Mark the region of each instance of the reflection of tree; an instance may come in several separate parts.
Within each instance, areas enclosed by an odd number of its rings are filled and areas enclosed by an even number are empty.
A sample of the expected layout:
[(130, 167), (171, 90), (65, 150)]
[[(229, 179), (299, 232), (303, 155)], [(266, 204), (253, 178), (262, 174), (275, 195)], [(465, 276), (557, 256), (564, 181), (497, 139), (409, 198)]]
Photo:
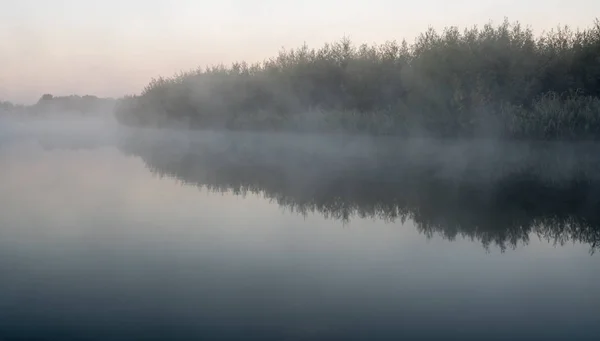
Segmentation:
[[(460, 236), (478, 240), (486, 247), (497, 245), (503, 250), (529, 241), (530, 236), (537, 236), (560, 245), (572, 241), (590, 244), (592, 252), (600, 246), (600, 213), (595, 209), (600, 202), (600, 181), (589, 176), (596, 167), (586, 153), (574, 157), (573, 152), (554, 149), (537, 149), (535, 154), (523, 154), (520, 160), (511, 152), (512, 161), (507, 161), (507, 151), (487, 154), (488, 158), (473, 152), (461, 160), (463, 167), (457, 172), (448, 171), (448, 165), (458, 164), (459, 160), (450, 157), (445, 164), (437, 162), (431, 149), (421, 149), (418, 158), (415, 153), (412, 158), (391, 157), (390, 151), (399, 149), (374, 148), (372, 153), (365, 153), (361, 156), (307, 148), (292, 148), (275, 141), (270, 143), (226, 142), (195, 143), (189, 142), (138, 142), (124, 141), (121, 147), (124, 152), (141, 157), (152, 172), (214, 191), (231, 191), (236, 194), (258, 193), (292, 211), (302, 214), (317, 212), (326, 217), (348, 222), (354, 217), (367, 217), (392, 221), (413, 220), (418, 230), (429, 237), (439, 234), (450, 240)], [(518, 146), (515, 150), (534, 150)]]

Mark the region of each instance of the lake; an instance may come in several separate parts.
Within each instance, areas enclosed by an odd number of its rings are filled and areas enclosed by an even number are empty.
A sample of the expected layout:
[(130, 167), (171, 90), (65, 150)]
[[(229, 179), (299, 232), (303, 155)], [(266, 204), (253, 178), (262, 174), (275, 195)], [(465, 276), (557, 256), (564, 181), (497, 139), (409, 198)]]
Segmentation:
[(486, 143), (457, 144), (422, 142), (401, 143), (388, 140), (305, 137), (268, 134), (184, 134), (166, 131), (133, 132), (102, 126), (22, 125), (2, 127), (0, 135), (0, 340), (192, 340), (399, 340), (597, 340), (600, 334), (600, 213), (596, 212), (600, 198), (593, 145), (571, 146), (532, 146)]

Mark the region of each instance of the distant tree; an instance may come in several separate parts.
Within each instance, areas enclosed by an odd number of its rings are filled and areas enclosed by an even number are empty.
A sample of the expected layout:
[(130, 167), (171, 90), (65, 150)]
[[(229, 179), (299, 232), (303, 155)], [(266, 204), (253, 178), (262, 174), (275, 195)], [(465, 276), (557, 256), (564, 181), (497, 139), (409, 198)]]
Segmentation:
[(51, 100), (53, 99), (53, 95), (51, 94), (44, 94), (40, 99), (40, 101), (46, 101)]

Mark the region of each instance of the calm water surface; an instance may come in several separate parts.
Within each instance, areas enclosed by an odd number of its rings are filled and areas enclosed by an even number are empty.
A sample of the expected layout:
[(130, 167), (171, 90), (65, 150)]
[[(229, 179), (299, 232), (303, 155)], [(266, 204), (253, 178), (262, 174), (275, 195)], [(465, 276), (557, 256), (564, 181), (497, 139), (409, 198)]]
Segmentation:
[[(509, 214), (500, 209), (486, 220), (458, 201), (457, 216), (439, 213), (438, 206), (420, 206), (394, 218), (380, 201), (346, 203), (342, 198), (314, 198), (319, 194), (306, 190), (301, 198), (292, 189), (258, 180), (245, 187), (238, 184), (222, 185), (233, 176), (249, 183), (248, 173), (231, 174), (229, 167), (208, 170), (171, 150), (137, 153), (116, 144), (94, 141), (81, 148), (73, 147), (86, 139), (81, 136), (50, 148), (34, 139), (9, 137), (0, 142), (0, 340), (74, 339), (99, 340), (173, 339), (200, 340), (248, 339), (253, 340), (308, 340), (451, 339), (476, 340), (598, 340), (600, 333), (600, 265), (593, 241), (600, 239), (594, 226), (566, 231), (559, 227), (544, 231), (543, 222), (553, 223), (551, 218), (531, 217), (528, 228), (503, 222), (489, 229), (476, 222), (483, 220), (492, 225)], [(355, 198), (368, 196), (358, 190), (351, 193)], [(179, 168), (179, 177), (168, 166)]]

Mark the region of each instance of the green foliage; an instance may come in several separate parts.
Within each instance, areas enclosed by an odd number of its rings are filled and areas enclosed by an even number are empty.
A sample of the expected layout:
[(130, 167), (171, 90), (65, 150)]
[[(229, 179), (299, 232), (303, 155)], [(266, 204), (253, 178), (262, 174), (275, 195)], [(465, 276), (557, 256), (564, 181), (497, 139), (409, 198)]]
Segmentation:
[(55, 114), (97, 115), (105, 115), (115, 111), (116, 100), (111, 98), (101, 98), (90, 95), (78, 96), (80, 95), (58, 96), (54, 96), (50, 94), (44, 94), (34, 105), (16, 105), (9, 102), (0, 102), (0, 113), (3, 112), (17, 116), (43, 116)]
[(0, 101), (0, 115), (2, 116), (15, 115), (19, 115), (23, 113), (24, 111), (24, 106), (22, 105), (15, 104), (11, 102), (7, 101)]
[(304, 131), (343, 131), (377, 134), (404, 134), (417, 131), (444, 137), (462, 137), (485, 136), (516, 138), (573, 139), (600, 137), (600, 127), (598, 123), (600, 90), (600, 20), (587, 30), (573, 31), (567, 27), (555, 29), (535, 38), (531, 29), (505, 20), (501, 25), (468, 28), (462, 31), (455, 27), (446, 28), (441, 34), (430, 28), (412, 43), (391, 41), (380, 45), (354, 45), (346, 38), (315, 50), (304, 45), (297, 49), (283, 50), (275, 57), (258, 64), (235, 63), (229, 67), (219, 65), (152, 80), (139, 95), (123, 99), (115, 112), (121, 122), (134, 125), (153, 126), (179, 125), (194, 128), (291, 130)]
[(9, 111), (13, 109), (14, 107), (14, 106), (11, 102), (5, 101), (0, 101), (0, 110)]
[(38, 103), (40, 103), (44, 101), (48, 101), (53, 100), (54, 96), (51, 94), (44, 94), (38, 101)]
[(75, 113), (83, 115), (88, 114), (104, 112), (108, 110), (113, 110), (113, 104), (114, 100), (110, 99), (100, 98), (90, 95), (78, 96), (80, 95), (58, 96), (54, 96), (50, 94), (45, 94), (40, 99), (31, 109), (32, 113), (42, 114), (58, 112), (59, 113)]

